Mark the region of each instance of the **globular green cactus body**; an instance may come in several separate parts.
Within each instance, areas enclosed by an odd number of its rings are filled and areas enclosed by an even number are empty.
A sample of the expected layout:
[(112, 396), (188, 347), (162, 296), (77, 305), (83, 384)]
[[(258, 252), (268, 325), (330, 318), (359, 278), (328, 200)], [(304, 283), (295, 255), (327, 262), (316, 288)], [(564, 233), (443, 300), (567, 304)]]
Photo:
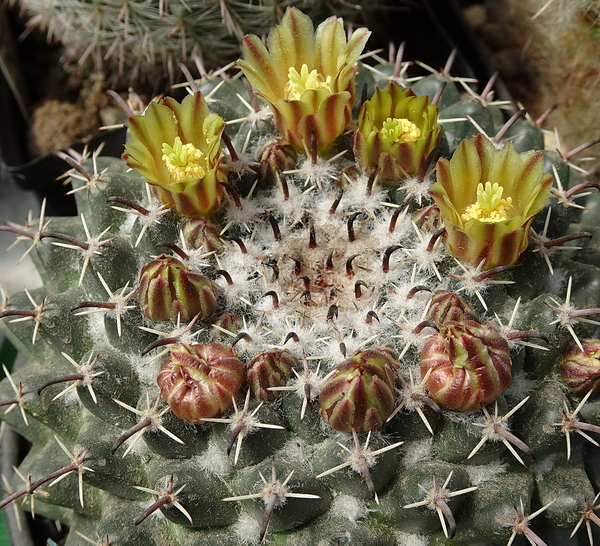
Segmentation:
[[(556, 248), (597, 230), (599, 199), (585, 179), (554, 152), (526, 152), (523, 138), (508, 149), (502, 136), (484, 145), (477, 133), (467, 114), (492, 137), (502, 129), (503, 116), (496, 104), (464, 93), (441, 73), (416, 81), (415, 92), (437, 97), (442, 169), (457, 169), (429, 194), (433, 181), (428, 170), (380, 185), (375, 161), (369, 174), (341, 149), (352, 149), (353, 139), (343, 133), (320, 158), (316, 141), (307, 156), (282, 140), (269, 117), (251, 112), (238, 99), (239, 81), (227, 81), (210, 95), (209, 106), (226, 120), (244, 119), (225, 128), (238, 153), (223, 159), (229, 178), (209, 217), (185, 218), (167, 210), (146, 190), (143, 178), (118, 159), (97, 158), (98, 180), (76, 192), (80, 218), (53, 218), (48, 226), (8, 227), (28, 244), (46, 286), (7, 299), (0, 324), (28, 362), (0, 384), (0, 400), (7, 409), (1, 418), (33, 444), (31, 450), (9, 482), (4, 502), (34, 496), (36, 511), (69, 525), (68, 546), (97, 542), (132, 546), (270, 544), (448, 545), (505, 544), (515, 537), (562, 545), (580, 522), (571, 544), (585, 544), (586, 528), (595, 533), (593, 513), (600, 484), (598, 445), (600, 411), (596, 391), (598, 331), (593, 315), (600, 313), (599, 262), (593, 244), (583, 252)], [(455, 249), (443, 230), (471, 222), (491, 223), (503, 239), (491, 241), (492, 268), (460, 261), (471, 249)], [(501, 195), (503, 161), (535, 172), (533, 197), (507, 185)], [(357, 68), (369, 91), (404, 82), (387, 65)], [(547, 186), (548, 172), (561, 172), (561, 181), (533, 221), (528, 214)], [(457, 172), (472, 168), (482, 189), (465, 196)], [(442, 360), (448, 377), (463, 377), (445, 392), (432, 364)], [(326, 80), (314, 77), (306, 97), (327, 94)], [(522, 122), (537, 147), (541, 132), (534, 124)], [(486, 240), (477, 240), (476, 256), (486, 256)], [(216, 87), (211, 80), (199, 85), (206, 96)], [(418, 149), (401, 142), (419, 166)], [(458, 214), (449, 219), (444, 211), (458, 207)], [(590, 387), (586, 392), (574, 389), (573, 382)], [(291, 12), (282, 27), (302, 14)], [(504, 226), (516, 224), (514, 238)], [(359, 145), (368, 158), (368, 140)], [(436, 208), (431, 197), (447, 200)], [(513, 244), (504, 255), (497, 246)], [(322, 32), (337, 32), (330, 22)]]

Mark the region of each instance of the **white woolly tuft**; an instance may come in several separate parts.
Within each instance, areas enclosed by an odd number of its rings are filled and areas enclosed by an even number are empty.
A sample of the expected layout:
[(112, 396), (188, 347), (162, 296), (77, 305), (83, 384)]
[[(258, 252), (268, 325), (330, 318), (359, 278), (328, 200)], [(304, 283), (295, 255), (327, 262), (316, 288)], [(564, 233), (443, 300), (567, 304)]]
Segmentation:
[(566, 269), (558, 268), (560, 269), (554, 268), (554, 275), (546, 277), (546, 290), (551, 294), (559, 294), (563, 295), (566, 293), (566, 289), (569, 273)]
[(462, 424), (466, 427), (465, 432), (469, 434), (475, 434), (476, 436), (480, 436), (480, 432), (475, 432), (475, 430), (479, 430), (477, 427), (467, 426), (474, 422), (483, 422), (483, 412), (480, 410), (473, 412), (466, 412), (447, 410), (443, 412), (444, 418), (451, 422)]
[(100, 312), (86, 314), (88, 322), (88, 329), (89, 333), (93, 340), (95, 346), (101, 346), (106, 344), (106, 335), (105, 330), (104, 321), (105, 309)]
[(150, 397), (158, 395), (158, 388), (156, 382), (156, 378), (158, 374), (161, 362), (167, 356), (166, 354), (159, 359), (156, 359), (149, 363), (150, 357), (147, 356), (143, 358), (136, 355), (127, 355), (132, 365), (133, 369), (135, 369), (138, 375), (141, 385), (150, 392)]
[(370, 211), (372, 213), (377, 212), (385, 206), (382, 203), (389, 200), (384, 190), (377, 186), (373, 187), (370, 195), (367, 194), (368, 176), (361, 176), (354, 180), (346, 179), (347, 185), (345, 189), (344, 195), (342, 203), (345, 203), (344, 209), (351, 205), (358, 210)]
[(233, 469), (230, 458), (226, 454), (222, 447), (211, 440), (208, 445), (207, 449), (199, 455), (193, 458), (199, 469), (201, 469), (218, 477), (223, 479), (229, 476)]
[(410, 315), (407, 317), (403, 317), (404, 320), (396, 321), (397, 328), (395, 334), (402, 341), (402, 345), (409, 345), (415, 349), (413, 350), (420, 352), (428, 338), (436, 333), (431, 329), (426, 327), (419, 333), (415, 333), (414, 330), (418, 324), (422, 322), (423, 318), (421, 315)]
[(285, 220), (284, 225), (288, 226), (288, 223), (294, 223), (300, 221), (306, 210), (310, 207), (309, 203), (313, 198), (314, 192), (303, 192), (302, 189), (293, 184), (288, 184), (288, 195), (287, 200), (281, 188), (274, 190), (265, 200), (265, 210), (271, 210), (278, 220), (281, 215)]
[(255, 168), (258, 164), (253, 158), (252, 156), (241, 152), (237, 152), (238, 159), (234, 161), (228, 155), (227, 160), (227, 166), (230, 173), (234, 173), (241, 179), (244, 174), (255, 172)]
[(231, 206), (227, 207), (226, 218), (226, 223), (231, 222), (241, 224), (246, 224), (250, 226), (254, 224), (254, 218), (264, 211), (258, 204), (258, 200), (247, 199), (240, 197), (242, 208), (238, 208), (232, 201)]
[(404, 533), (400, 531), (396, 531), (395, 534), (398, 546), (428, 546), (429, 542), (425, 536), (413, 534)]
[(469, 479), (472, 485), (478, 486), (490, 480), (493, 480), (497, 476), (506, 472), (509, 465), (507, 462), (498, 460), (499, 461), (493, 461), (487, 464), (475, 466), (476, 465), (464, 465), (463, 467), (469, 475)]
[(432, 458), (432, 448), (433, 442), (432, 438), (428, 438), (421, 440), (411, 441), (404, 444), (399, 448), (403, 454), (403, 463), (408, 467), (412, 466), (423, 461), (428, 460)]
[(346, 337), (341, 340), (346, 349), (345, 355), (340, 348), (340, 342), (336, 338), (332, 338), (327, 345), (325, 352), (330, 358), (327, 362), (327, 372), (344, 361), (358, 349), (358, 344), (356, 339), (351, 337)]
[(315, 449), (315, 446), (299, 438), (296, 438), (288, 441), (277, 453), (276, 460), (281, 461), (286, 461), (295, 465), (296, 466), (305, 466), (308, 461), (312, 459), (312, 455)]
[(565, 457), (558, 453), (552, 453), (544, 458), (535, 462), (531, 467), (533, 473), (538, 480), (542, 478), (553, 470), (560, 458)]
[(431, 198), (429, 195), (429, 189), (432, 183), (432, 179), (429, 177), (425, 177), (424, 181), (419, 181), (417, 178), (413, 177), (404, 182), (403, 186), (400, 189), (405, 191), (414, 203), (416, 203), (421, 207), (431, 202)]
[(118, 235), (126, 240), (130, 238), (132, 233), (134, 224), (139, 217), (141, 222), (144, 216), (138, 216), (134, 214), (124, 214), (124, 217), (119, 229)]
[(303, 186), (308, 187), (314, 185), (318, 187), (326, 187), (331, 180), (336, 180), (338, 172), (338, 167), (335, 163), (326, 161), (320, 157), (317, 158), (316, 164), (313, 164), (310, 157), (307, 157), (304, 161), (300, 162), (300, 165), (298, 169), (289, 173), (294, 174), (299, 180), (303, 181)]
[(250, 546), (259, 544), (261, 524), (247, 513), (243, 512), (238, 520), (234, 525), (234, 532), (241, 546)]
[[(394, 283), (392, 286), (392, 292), (390, 296), (390, 303), (389, 308), (396, 309), (398, 314), (404, 311), (413, 311), (417, 312), (417, 317), (419, 321), (423, 319), (422, 312), (431, 296), (431, 292), (424, 290), (417, 291), (409, 300), (408, 298), (409, 292), (417, 285), (427, 286), (427, 279), (415, 279), (415, 283), (398, 284)], [(396, 316), (390, 315), (394, 318)]]
[(339, 495), (334, 499), (330, 509), (330, 513), (333, 518), (342, 519), (346, 520), (352, 524), (356, 525), (360, 519), (365, 519), (368, 515), (368, 510), (365, 502), (361, 499), (347, 495)]
[(436, 264), (442, 260), (447, 255), (447, 251), (438, 238), (432, 250), (428, 250), (431, 237), (431, 233), (419, 233), (420, 237), (417, 237), (409, 252), (411, 258), (416, 264), (416, 268), (417, 272), (427, 272), (427, 274), (434, 275), (436, 270)]
[(532, 379), (527, 378), (523, 372), (518, 372), (513, 374), (513, 381), (511, 385), (503, 395), (517, 403), (523, 399), (533, 391), (536, 387), (536, 381)]

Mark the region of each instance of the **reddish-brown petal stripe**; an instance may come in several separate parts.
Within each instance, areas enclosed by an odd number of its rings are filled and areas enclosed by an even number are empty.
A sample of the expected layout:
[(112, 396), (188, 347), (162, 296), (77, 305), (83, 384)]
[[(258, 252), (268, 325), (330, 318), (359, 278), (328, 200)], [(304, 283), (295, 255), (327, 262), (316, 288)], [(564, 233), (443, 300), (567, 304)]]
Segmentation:
[(452, 178), (451, 173), (450, 164), (448, 160), (444, 158), (442, 158), (437, 161), (436, 168), (437, 179), (447, 192), (448, 191), (448, 187), (451, 183)]
[(378, 170), (377, 175), (379, 180), (384, 183), (392, 183), (401, 181), (404, 177), (395, 158), (389, 153), (382, 153), (379, 157)]
[(347, 398), (345, 398), (332, 407), (331, 411), (323, 415), (323, 410), (321, 410), (321, 416), (336, 430), (343, 432), (351, 432), (351, 428), (350, 424), (354, 421), (355, 407), (353, 402)]
[(486, 264), (486, 270), (499, 265), (512, 265), (516, 262), (528, 243), (527, 235), (528, 233), (528, 225), (527, 230), (523, 228), (507, 233), (497, 238), (496, 244), (497, 250), (495, 250), (493, 258), (490, 261), (490, 265)]
[(395, 155), (400, 165), (409, 177), (415, 175), (418, 170), (418, 166), (414, 164), (413, 157), (413, 146), (409, 143), (405, 143), (403, 142), (393, 147), (393, 155)]
[(527, 163), (523, 166), (518, 178), (516, 178), (514, 182), (516, 191), (516, 198), (513, 198), (515, 202), (512, 203), (518, 210), (522, 210), (527, 202), (531, 197), (530, 193), (533, 185), (529, 179), (533, 175), (537, 180), (537, 176), (534, 175), (534, 171), (540, 168), (540, 164), (543, 160), (543, 152), (540, 151), (533, 154)]
[(280, 86), (279, 78), (276, 69), (272, 63), (270, 54), (258, 37), (254, 35), (249, 35), (244, 37), (243, 42), (243, 54), (244, 60), (237, 61), (246, 77), (255, 88), (269, 97), (275, 99), (283, 96), (283, 90)]
[[(484, 183), (488, 180), (491, 161), (490, 162), (489, 152), (492, 147), (492, 144), (480, 134), (477, 134), (471, 144), (471, 141), (464, 141), (461, 143), (469, 143), (470, 148), (473, 144), (477, 157), (477, 163), (481, 173), (481, 175), (476, 177), (477, 181)], [(499, 180), (498, 184), (502, 184)]]

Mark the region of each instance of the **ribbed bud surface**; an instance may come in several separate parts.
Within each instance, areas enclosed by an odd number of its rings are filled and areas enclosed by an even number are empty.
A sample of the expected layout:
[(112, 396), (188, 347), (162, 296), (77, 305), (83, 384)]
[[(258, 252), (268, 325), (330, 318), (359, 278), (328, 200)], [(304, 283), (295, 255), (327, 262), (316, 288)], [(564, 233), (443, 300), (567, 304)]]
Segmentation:
[(157, 380), (161, 393), (177, 417), (192, 422), (201, 422), (203, 418), (209, 418), (221, 415), (232, 407), (232, 400), (239, 392), (244, 381), (243, 364), (234, 354), (232, 349), (217, 343), (178, 346), (170, 350), (170, 356), (163, 361)]
[(254, 397), (262, 401), (272, 401), (280, 394), (276, 391), (269, 391), (268, 388), (284, 386), (292, 373), (292, 368), (299, 368), (300, 364), (297, 358), (292, 355), (289, 351), (285, 350), (274, 349), (260, 354), (253, 358), (246, 366), (246, 379)]
[(268, 140), (259, 153), (259, 158), (261, 177), (265, 186), (277, 185), (277, 175), (287, 170), (291, 170), (295, 167), (297, 160), (297, 153), (293, 146), (288, 144), (280, 138), (273, 138)]
[(422, 378), (429, 374), (426, 385), (432, 399), (447, 408), (465, 411), (473, 411), (496, 398), (506, 390), (512, 381), (511, 371), (512, 365), (508, 343), (497, 331), (471, 320), (461, 322), (448, 323), (441, 327), (439, 332), (431, 336), (423, 348), (420, 363)]
[(596, 394), (600, 389), (600, 339), (580, 339), (584, 352), (576, 345), (571, 348), (565, 355), (558, 365), (559, 376), (564, 384), (566, 384), (570, 391), (579, 396), (584, 396), (592, 389)]
[(243, 322), (241, 317), (235, 314), (226, 312), (217, 316), (211, 323), (214, 332), (213, 337), (216, 339), (231, 339), (229, 335), (222, 330), (224, 330), (232, 334), (236, 334), (243, 329)]
[(192, 247), (196, 249), (204, 248), (207, 252), (220, 251), (223, 246), (222, 240), (219, 236), (219, 229), (211, 222), (203, 218), (192, 218), (183, 223), (181, 228), (184, 240)]
[(444, 291), (436, 291), (433, 295), (430, 301), (429, 314), (430, 319), (439, 326), (454, 322), (461, 322), (466, 320), (473, 321), (478, 321), (477, 313), (471, 305), (456, 294), (452, 292)]
[(177, 320), (178, 314), (183, 322), (187, 322), (199, 314), (204, 318), (210, 317), (216, 309), (218, 293), (218, 288), (211, 280), (204, 276), (188, 269), (182, 262), (171, 256), (163, 254), (155, 260), (143, 266), (140, 272), (139, 302), (145, 315), (153, 321)]
[(432, 233), (437, 231), (444, 225), (441, 217), (439, 208), (435, 205), (430, 205), (416, 210), (412, 215), (412, 221), (423, 231), (430, 232)]
[(389, 350), (360, 350), (340, 364), (324, 384), (319, 397), (321, 417), (334, 429), (343, 432), (367, 432), (381, 428), (394, 409), (394, 380), (393, 369), (397, 364)]

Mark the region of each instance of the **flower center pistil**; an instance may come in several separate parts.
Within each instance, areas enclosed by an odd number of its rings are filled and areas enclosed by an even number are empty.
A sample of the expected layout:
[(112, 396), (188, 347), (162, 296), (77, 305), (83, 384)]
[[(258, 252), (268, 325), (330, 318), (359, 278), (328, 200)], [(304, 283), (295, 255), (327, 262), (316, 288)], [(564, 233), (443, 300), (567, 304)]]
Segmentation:
[(394, 142), (412, 142), (418, 140), (421, 136), (421, 130), (412, 122), (404, 118), (387, 118), (382, 125), (381, 133), (384, 139), (388, 139)]
[(204, 178), (206, 172), (201, 163), (204, 157), (203, 152), (190, 143), (186, 144), (182, 144), (181, 138), (177, 135), (172, 146), (167, 143), (163, 143), (162, 148), (162, 159), (165, 163), (168, 170), (177, 183), (184, 180)]
[(480, 182), (477, 187), (477, 201), (473, 204), (468, 206), (461, 217), (464, 222), (474, 219), (486, 223), (496, 223), (505, 221), (509, 219), (507, 210), (512, 204), (512, 199), (510, 196), (503, 200), (502, 196), (504, 188), (497, 183), (492, 183), (488, 181), (484, 185)]
[(288, 71), (288, 81), (286, 87), (287, 100), (299, 100), (306, 90), (315, 90), (321, 88), (326, 88), (331, 94), (331, 75), (324, 80), (322, 75), (315, 69), (309, 72), (307, 64), (303, 64), (299, 73), (294, 67), (290, 67)]

